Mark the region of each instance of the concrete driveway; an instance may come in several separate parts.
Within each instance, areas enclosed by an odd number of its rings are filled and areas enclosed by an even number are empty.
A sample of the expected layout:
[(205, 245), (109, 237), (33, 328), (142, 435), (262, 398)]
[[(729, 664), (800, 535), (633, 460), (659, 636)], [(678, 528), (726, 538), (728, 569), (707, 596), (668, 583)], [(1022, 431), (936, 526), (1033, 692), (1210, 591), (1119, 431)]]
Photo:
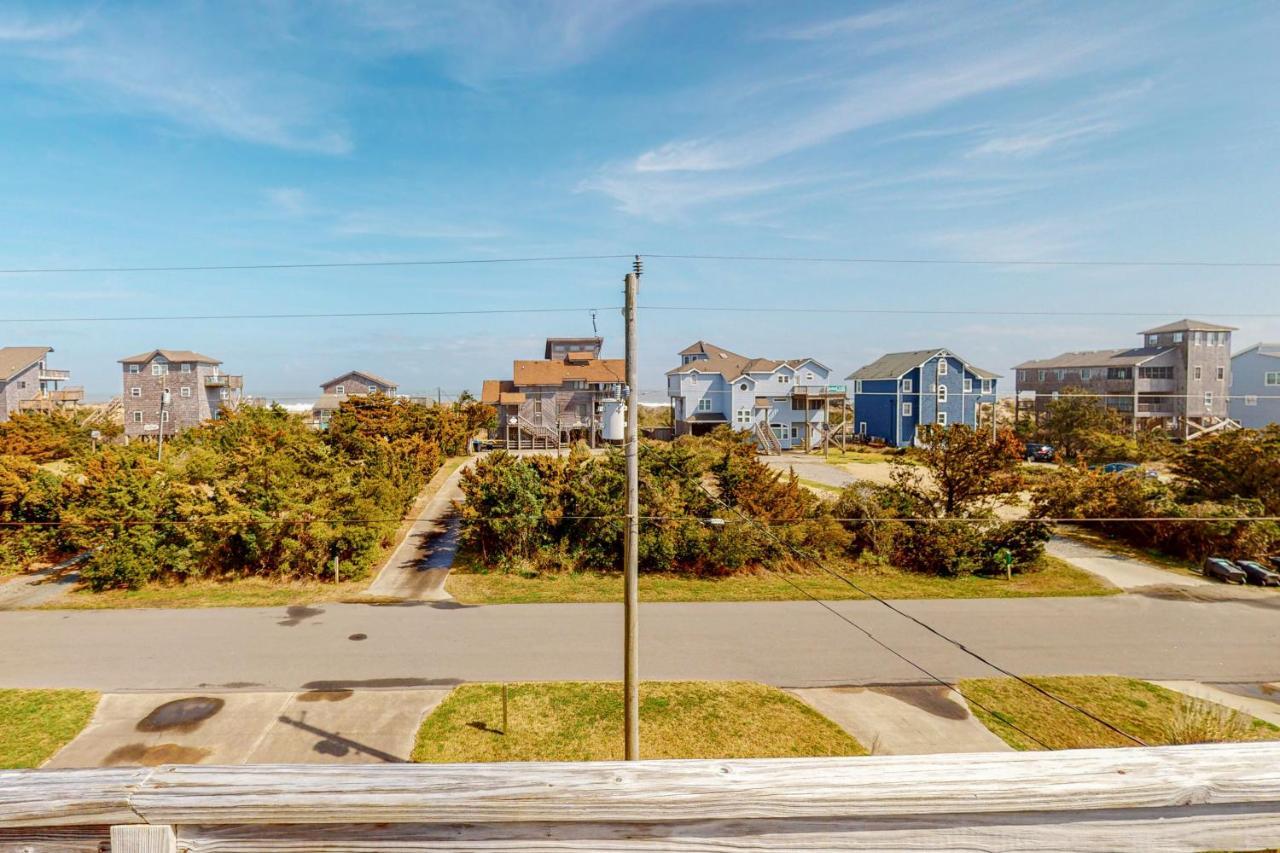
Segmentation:
[(1130, 591), (1162, 586), (1189, 587), (1203, 587), (1212, 583), (1204, 578), (1181, 574), (1139, 559), (1113, 553), (1068, 537), (1056, 536), (1046, 545), (1046, 552), (1102, 578), (1122, 590)]
[(166, 763), (201, 764), (311, 763), (401, 763), (409, 760), (420, 721), (449, 693), (448, 689), (356, 691), (339, 689), (298, 692), (129, 693), (104, 694), (88, 726), (46, 764), (51, 768), (153, 766)]
[(76, 567), (89, 555), (85, 552), (68, 559), (56, 565), (18, 576), (0, 583), (0, 610), (37, 607), (54, 602), (77, 586), (80, 581), (80, 573)]
[(425, 508), (418, 515), (418, 520), (390, 556), (383, 568), (365, 593), (375, 597), (427, 601), (444, 601), (452, 599), (443, 587), (458, 548), (459, 523), (454, 513), (453, 502), (464, 497), (459, 484), (462, 472), (472, 463), (468, 462), (449, 474)]

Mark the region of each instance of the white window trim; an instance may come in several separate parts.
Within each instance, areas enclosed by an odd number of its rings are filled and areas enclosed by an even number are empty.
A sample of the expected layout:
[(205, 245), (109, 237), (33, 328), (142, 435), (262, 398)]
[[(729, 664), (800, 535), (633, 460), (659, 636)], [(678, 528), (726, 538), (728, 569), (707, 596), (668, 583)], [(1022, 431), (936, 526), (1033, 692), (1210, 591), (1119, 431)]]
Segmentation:
[(1244, 406), (1257, 406), (1258, 401), (1258, 397), (1255, 395), (1245, 395), (1244, 400)]
[(1264, 378), (1264, 384), (1269, 387), (1275, 387), (1280, 386), (1280, 371), (1276, 372), (1266, 372)]
[(1193, 378), (1198, 381), (1202, 379), (1202, 366), (1195, 366), (1193, 372)]
[(936, 417), (936, 421), (938, 425), (945, 426), (947, 425), (947, 412), (943, 411), (938, 411)]
[(345, 395), (345, 385), (336, 385), (334, 391), (335, 395)]
[(167, 423), (170, 419), (170, 412), (167, 410), (165, 410), (160, 412), (160, 419), (162, 423)]
[(945, 385), (939, 385), (937, 391), (937, 400), (939, 404), (946, 404), (948, 401), (948, 387)]
[(185, 362), (180, 364), (180, 373), (191, 373), (191, 364)]
[[(368, 385), (367, 388), (369, 394), (377, 393), (378, 388), (374, 385)], [(575, 385), (575, 387), (584, 387), (586, 385), (580, 386)]]
[(142, 391), (141, 387), (135, 386), (130, 389), (130, 396), (133, 398), (140, 398), (142, 395)]
[(913, 393), (913, 382), (910, 378), (906, 378), (901, 381), (902, 393)]
[(140, 364), (133, 363), (128, 365), (128, 372), (131, 374), (140, 374)]
[(992, 380), (987, 379), (983, 379), (981, 385), (981, 392), (984, 394), (988, 394), (992, 392)]
[(702, 397), (697, 402), (696, 410), (700, 412), (710, 412), (712, 408), (712, 400), (708, 397)]
[(913, 404), (909, 401), (903, 401), (901, 412), (902, 417), (913, 417)]
[(937, 372), (937, 376), (944, 376), (948, 375), (949, 369), (949, 364), (945, 358), (938, 359)]
[(185, 398), (190, 398), (192, 395), (190, 386), (181, 386), (180, 391), (180, 397)]
[(161, 376), (168, 375), (168, 364), (156, 363), (151, 365), (151, 375), (156, 376)]
[(752, 423), (752, 414), (750, 409), (738, 409), (735, 414), (735, 423), (746, 425)]
[(963, 382), (963, 393), (968, 394), (973, 392), (973, 380), (970, 378), (965, 378)]
[(135, 423), (142, 423), (142, 411), (133, 411), (132, 414), (132, 421)]
[(1211, 410), (1213, 406), (1214, 400), (1214, 396), (1213, 392), (1204, 392), (1204, 406), (1206, 410)]

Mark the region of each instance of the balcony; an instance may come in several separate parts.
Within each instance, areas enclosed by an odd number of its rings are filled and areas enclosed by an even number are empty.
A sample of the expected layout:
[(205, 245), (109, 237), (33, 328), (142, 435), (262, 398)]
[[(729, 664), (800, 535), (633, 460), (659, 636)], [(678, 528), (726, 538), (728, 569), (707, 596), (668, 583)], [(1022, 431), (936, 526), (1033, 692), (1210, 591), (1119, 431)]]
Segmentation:
[(213, 375), (208, 375), (203, 378), (204, 387), (238, 389), (242, 388), (243, 381), (243, 377), (239, 375), (230, 375), (217, 374)]
[(58, 370), (45, 368), (41, 368), (39, 372), (39, 381), (68, 381), (72, 373), (68, 370)]
[(84, 387), (69, 387), (63, 389), (39, 391), (34, 397), (19, 401), (19, 410), (24, 411), (44, 411), (69, 405), (73, 406), (80, 403), (84, 397)]

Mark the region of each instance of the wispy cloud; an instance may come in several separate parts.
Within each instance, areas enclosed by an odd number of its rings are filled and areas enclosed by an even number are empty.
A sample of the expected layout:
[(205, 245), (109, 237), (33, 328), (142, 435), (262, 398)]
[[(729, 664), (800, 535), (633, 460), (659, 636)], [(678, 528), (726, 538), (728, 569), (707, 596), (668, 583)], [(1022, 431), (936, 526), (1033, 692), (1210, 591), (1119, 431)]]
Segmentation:
[(951, 256), (960, 259), (992, 259), (1016, 261), (1031, 260), (1053, 260), (1072, 256), (1082, 245), (1082, 235), (1077, 225), (1059, 222), (1040, 222), (947, 230), (928, 236), (927, 242), (946, 251)]
[(1111, 92), (1041, 118), (988, 132), (987, 138), (969, 152), (969, 156), (996, 156), (1031, 157), (1061, 148), (1077, 146), (1088, 141), (1112, 135), (1130, 126), (1135, 120), (1135, 102), (1152, 90), (1153, 84), (1149, 80)]
[(0, 13), (0, 42), (23, 43), (56, 41), (70, 37), (79, 31), (84, 26), (85, 15), (62, 16), (38, 19), (11, 9)]

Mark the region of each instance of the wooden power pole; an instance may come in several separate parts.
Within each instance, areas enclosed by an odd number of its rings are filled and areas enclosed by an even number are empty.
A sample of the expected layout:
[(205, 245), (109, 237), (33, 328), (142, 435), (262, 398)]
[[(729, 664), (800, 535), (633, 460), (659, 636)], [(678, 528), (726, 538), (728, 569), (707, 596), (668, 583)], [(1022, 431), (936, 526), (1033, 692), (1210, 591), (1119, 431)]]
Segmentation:
[(634, 272), (625, 276), (625, 368), (626, 392), (625, 451), (626, 481), (626, 527), (624, 545), (624, 704), (625, 758), (630, 761), (639, 760), (638, 613), (638, 548), (639, 526), (638, 465), (638, 391), (636, 349), (636, 302), (641, 261), (637, 255)]

